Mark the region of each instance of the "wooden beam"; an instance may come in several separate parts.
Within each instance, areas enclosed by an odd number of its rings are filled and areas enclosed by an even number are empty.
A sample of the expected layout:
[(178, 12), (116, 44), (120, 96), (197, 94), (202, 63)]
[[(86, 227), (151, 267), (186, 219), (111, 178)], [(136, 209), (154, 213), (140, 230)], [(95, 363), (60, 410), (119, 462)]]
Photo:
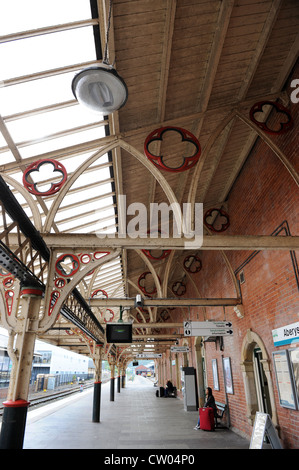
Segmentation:
[[(162, 298), (158, 298), (154, 299), (144, 299), (143, 307), (165, 307), (169, 306), (174, 307), (188, 307), (192, 306), (196, 307), (203, 306), (234, 306), (240, 304), (241, 300), (238, 298), (221, 298), (209, 299), (205, 298), (201, 299), (197, 298), (192, 299), (184, 298), (170, 298), (166, 299)], [(90, 307), (99, 307), (103, 308), (116, 307), (126, 307), (135, 308), (135, 299), (119, 298), (115, 298), (101, 299), (91, 298), (89, 302)], [(152, 327), (150, 323), (144, 323), (143, 327), (148, 328)], [(133, 326), (137, 328), (141, 327), (140, 324), (135, 323)], [(159, 322), (155, 324), (160, 325)]]
[(133, 323), (133, 329), (142, 328), (183, 328), (183, 322), (179, 323), (168, 323), (157, 322), (153, 323)]
[[(181, 334), (168, 334), (170, 335), (164, 334), (148, 334), (144, 335), (132, 335), (133, 342), (134, 340), (138, 340), (142, 338), (147, 339), (151, 338), (158, 339), (179, 339), (183, 337), (185, 335)], [(150, 344), (152, 343), (148, 343), (146, 344)]]
[(200, 112), (204, 111), (207, 109), (218, 67), (220, 59), (230, 20), (234, 5), (234, 0), (227, 0), (226, 2), (222, 2), (220, 6), (219, 13), (217, 28), (216, 27), (213, 43), (211, 48), (209, 60), (207, 66), (207, 71), (206, 71), (204, 84), (200, 92), (200, 97), (198, 101), (197, 107)]
[[(55, 249), (68, 250), (73, 252), (77, 250), (92, 250), (99, 251), (100, 248), (107, 249), (123, 248), (130, 249), (165, 249), (180, 250), (187, 249), (216, 250), (247, 250), (251, 251), (260, 250), (294, 250), (299, 249), (299, 236), (282, 236), (246, 235), (222, 235), (204, 236), (202, 245), (190, 245), (191, 239), (183, 238), (148, 238), (136, 237), (138, 238), (118, 237), (116, 233), (112, 238), (102, 238), (94, 234), (68, 233), (41, 233), (42, 237), (49, 248)], [(10, 246), (18, 245), (17, 235), (10, 233)]]

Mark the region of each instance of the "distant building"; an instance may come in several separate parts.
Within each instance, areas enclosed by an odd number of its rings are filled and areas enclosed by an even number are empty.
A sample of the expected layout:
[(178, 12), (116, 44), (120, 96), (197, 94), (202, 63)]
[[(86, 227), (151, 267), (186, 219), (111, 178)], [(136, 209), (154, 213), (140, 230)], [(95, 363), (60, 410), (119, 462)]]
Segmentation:
[(32, 374), (32, 378), (36, 377), (37, 374), (57, 374), (61, 375), (66, 374), (72, 374), (79, 377), (88, 374), (89, 364), (89, 358), (85, 356), (77, 354), (71, 351), (46, 343), (40, 341), (36, 341), (35, 348), (35, 354), (33, 362)]
[(137, 375), (141, 375), (146, 377), (147, 376), (151, 376), (152, 374), (152, 369), (143, 365), (140, 365), (135, 368), (135, 374)]
[[(31, 384), (37, 381), (37, 377), (46, 376), (55, 376), (55, 386), (73, 381), (91, 379), (94, 375), (94, 366), (92, 360), (86, 356), (80, 355), (68, 350), (46, 343), (37, 340), (35, 344), (34, 356), (32, 365)], [(8, 388), (12, 363), (7, 351), (8, 336), (4, 333), (0, 335), (0, 388)], [(42, 381), (40, 386), (44, 385)]]

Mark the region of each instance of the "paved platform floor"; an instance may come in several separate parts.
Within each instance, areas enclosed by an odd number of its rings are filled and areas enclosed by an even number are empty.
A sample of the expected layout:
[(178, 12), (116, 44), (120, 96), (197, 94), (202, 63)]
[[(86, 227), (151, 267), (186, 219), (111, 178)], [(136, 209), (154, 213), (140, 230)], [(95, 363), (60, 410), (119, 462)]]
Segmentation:
[(110, 402), (110, 383), (104, 384), (102, 388), (100, 423), (92, 423), (93, 389), (84, 391), (73, 396), (28, 412), (24, 443), (24, 449), (153, 449), (157, 450), (176, 449), (249, 449), (250, 442), (228, 429), (218, 429), (214, 432), (197, 431), (193, 429), (197, 421), (198, 411), (185, 411), (183, 401), (177, 398), (156, 398), (156, 389), (148, 379), (141, 377), (136, 377), (134, 382), (127, 382), (126, 387), (121, 389), (120, 394), (115, 389), (115, 400)]

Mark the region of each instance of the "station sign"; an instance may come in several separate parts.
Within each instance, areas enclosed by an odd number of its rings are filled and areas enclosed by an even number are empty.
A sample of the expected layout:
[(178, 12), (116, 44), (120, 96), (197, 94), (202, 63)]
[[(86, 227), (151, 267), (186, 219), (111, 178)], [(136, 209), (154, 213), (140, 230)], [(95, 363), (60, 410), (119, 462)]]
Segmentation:
[(233, 334), (232, 323), (228, 321), (206, 321), (202, 322), (192, 321), (186, 321), (183, 323), (184, 331), (184, 336), (232, 336)]
[(162, 358), (162, 354), (148, 353), (141, 354), (143, 353), (141, 353), (136, 355), (136, 358), (142, 359), (143, 357), (143, 359), (154, 358)]
[(179, 353), (180, 352), (182, 353), (189, 352), (189, 347), (187, 346), (171, 346), (171, 352)]
[(297, 343), (299, 342), (299, 322), (298, 322), (291, 324), (272, 330), (272, 334), (274, 345), (275, 347), (280, 346), (288, 344)]

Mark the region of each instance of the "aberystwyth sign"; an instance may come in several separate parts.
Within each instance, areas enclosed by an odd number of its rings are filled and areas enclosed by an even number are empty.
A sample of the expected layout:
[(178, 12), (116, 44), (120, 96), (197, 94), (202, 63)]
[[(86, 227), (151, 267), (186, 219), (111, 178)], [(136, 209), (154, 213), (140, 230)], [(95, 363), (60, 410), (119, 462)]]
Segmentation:
[(299, 322), (295, 322), (297, 323), (290, 324), (274, 330), (272, 330), (272, 334), (273, 338), (274, 346), (279, 346), (288, 344), (297, 343), (299, 342)]

